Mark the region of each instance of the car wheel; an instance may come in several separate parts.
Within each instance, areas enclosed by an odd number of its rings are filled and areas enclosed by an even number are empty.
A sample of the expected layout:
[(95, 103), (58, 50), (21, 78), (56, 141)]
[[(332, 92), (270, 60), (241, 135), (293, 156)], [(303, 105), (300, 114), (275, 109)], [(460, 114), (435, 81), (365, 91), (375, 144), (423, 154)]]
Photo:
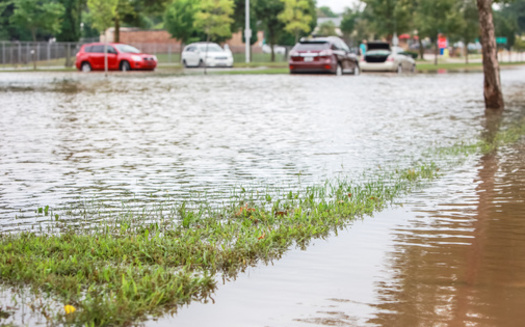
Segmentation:
[(403, 72), (402, 65), (398, 65), (397, 69), (397, 73), (400, 74)]
[(416, 71), (416, 65), (414, 65), (416, 64), (412, 65), (411, 69), (411, 73), (415, 73)]
[(353, 75), (359, 75), (360, 73), (360, 69), (359, 65), (356, 64), (353, 71)]
[(130, 71), (131, 69), (129, 62), (125, 61), (122, 61), (120, 65), (120, 70), (124, 72)]
[(338, 63), (337, 66), (335, 74), (338, 76), (344, 75), (343, 74), (343, 70), (341, 64)]
[(204, 67), (204, 63), (202, 59), (199, 61), (198, 67), (202, 67), (200, 68)]
[(188, 66), (186, 61), (185, 58), (182, 62), (184, 68), (188, 68)]
[(91, 65), (87, 62), (83, 62), (85, 63), (82, 63), (81, 68), (82, 72), (85, 72), (86, 73), (91, 71), (92, 69)]

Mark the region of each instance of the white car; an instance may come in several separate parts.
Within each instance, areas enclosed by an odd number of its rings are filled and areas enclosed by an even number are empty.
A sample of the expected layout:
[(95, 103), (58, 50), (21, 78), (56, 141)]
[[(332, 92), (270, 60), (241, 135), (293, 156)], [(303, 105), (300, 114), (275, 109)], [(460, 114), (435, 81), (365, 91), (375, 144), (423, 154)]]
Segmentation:
[(406, 54), (402, 48), (396, 47), (391, 48), (388, 42), (369, 42), (367, 45), (367, 50), (364, 56), (362, 56), (359, 65), (362, 71), (388, 71), (401, 73), (404, 72), (415, 72), (416, 68), (416, 62), (410, 55)]
[(234, 60), (231, 51), (221, 48), (218, 44), (209, 42), (200, 42), (187, 45), (183, 50), (181, 57), (182, 64), (186, 67), (207, 67), (232, 67)]

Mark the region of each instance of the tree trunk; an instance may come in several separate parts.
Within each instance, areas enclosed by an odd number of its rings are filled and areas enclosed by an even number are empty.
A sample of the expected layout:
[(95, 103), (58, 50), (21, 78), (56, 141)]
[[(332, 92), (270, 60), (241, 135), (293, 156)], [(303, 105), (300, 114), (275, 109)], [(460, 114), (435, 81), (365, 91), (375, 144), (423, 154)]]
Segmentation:
[(468, 56), (469, 55), (468, 50), (468, 43), (466, 40), (464, 43), (465, 61), (466, 65), (467, 64), (469, 63)]
[(118, 12), (115, 16), (114, 34), (114, 42), (119, 43), (120, 41), (120, 24), (118, 14)]
[(421, 36), (418, 40), (419, 46), (419, 52), (421, 60), (424, 60), (424, 51), (423, 44), (421, 38)]
[(438, 40), (440, 39), (436, 38), (435, 51), (435, 57), (434, 64), (437, 65), (438, 63), (439, 47), (438, 42), (439, 42)]
[(503, 110), (504, 106), (503, 97), (501, 89), (501, 83), (500, 78), (499, 65), (497, 57), (497, 50), (495, 38), (492, 10), (492, 0), (477, 0), (477, 4), (479, 13), (479, 17), (481, 36), (484, 76), (484, 96), (486, 108), (493, 110)]

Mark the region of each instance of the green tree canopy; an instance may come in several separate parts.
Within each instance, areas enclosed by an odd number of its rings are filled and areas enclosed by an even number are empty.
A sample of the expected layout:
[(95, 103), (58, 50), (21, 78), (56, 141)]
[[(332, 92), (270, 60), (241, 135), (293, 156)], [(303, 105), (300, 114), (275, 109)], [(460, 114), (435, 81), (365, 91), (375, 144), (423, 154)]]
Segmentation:
[(317, 34), (321, 36), (333, 36), (337, 35), (336, 31), (336, 27), (333, 21), (326, 21), (319, 25), (318, 28)]
[(310, 5), (309, 1), (305, 0), (281, 0), (284, 4), (284, 10), (277, 16), (285, 25), (285, 30), (289, 33), (295, 36), (295, 42), (297, 43), (299, 36), (301, 32), (306, 33), (310, 32), (311, 28), (310, 24), (314, 18), (308, 12)]
[(46, 1), (38, 0), (13, 0), (14, 6), (14, 12), (10, 19), (10, 22), (22, 29), (25, 28), (29, 29), (31, 33), (33, 41), (37, 41), (37, 32), (43, 32), (56, 33), (60, 31), (61, 23), (61, 18), (64, 12), (64, 8), (63, 5), (56, 1), (50, 0)]
[(271, 61), (275, 61), (275, 55), (274, 51), (273, 46), (276, 45), (284, 29), (284, 23), (278, 19), (278, 15), (283, 11), (284, 7), (284, 3), (280, 0), (266, 0), (264, 1), (257, 1), (255, 7), (255, 12), (257, 17), (260, 18), (261, 25), (264, 30), (266, 42), (270, 45), (271, 49)]
[(195, 32), (194, 23), (194, 17), (197, 11), (197, 7), (198, 3), (197, 0), (174, 0), (166, 9), (164, 16), (164, 25), (169, 33), (175, 38), (179, 40), (184, 44), (185, 44), (191, 39)]
[(81, 16), (85, 0), (58, 0), (63, 5), (64, 9), (64, 13), (62, 17), (62, 21), (60, 31), (57, 35), (57, 40), (65, 42), (77, 42), (81, 36), (80, 26), (81, 20)]
[(101, 35), (113, 24), (113, 20), (115, 16), (118, 3), (118, 0), (87, 0), (88, 7), (91, 13), (92, 23), (93, 27), (98, 30)]
[(333, 12), (331, 8), (327, 6), (322, 6), (318, 8), (317, 9), (317, 15), (318, 17), (331, 18), (335, 18), (339, 16), (337, 14)]
[(234, 6), (233, 0), (201, 0), (194, 18), (194, 26), (197, 30), (201, 31), (207, 35), (207, 41), (217, 41), (231, 37), (231, 32), (230, 27), (233, 21), (231, 17), (234, 11), (233, 4)]

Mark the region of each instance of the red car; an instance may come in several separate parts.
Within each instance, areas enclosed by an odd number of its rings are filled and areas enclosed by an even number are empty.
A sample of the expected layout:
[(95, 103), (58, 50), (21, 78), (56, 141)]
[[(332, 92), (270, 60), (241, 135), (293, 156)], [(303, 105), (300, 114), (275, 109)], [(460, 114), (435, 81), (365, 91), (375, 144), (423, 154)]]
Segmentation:
[[(142, 53), (141, 51), (129, 45), (117, 43), (109, 43), (107, 48), (108, 66), (108, 70), (119, 70), (123, 71), (136, 70), (154, 70), (157, 65), (157, 60), (156, 56)], [(77, 69), (86, 72), (93, 70), (104, 70), (104, 43), (90, 43), (82, 46), (76, 56), (76, 65)]]
[(302, 73), (325, 72), (340, 75), (344, 73), (359, 74), (359, 62), (357, 57), (339, 37), (316, 37), (309, 39), (303, 39), (297, 44), (293, 48), (290, 53), (289, 65), (290, 73)]

